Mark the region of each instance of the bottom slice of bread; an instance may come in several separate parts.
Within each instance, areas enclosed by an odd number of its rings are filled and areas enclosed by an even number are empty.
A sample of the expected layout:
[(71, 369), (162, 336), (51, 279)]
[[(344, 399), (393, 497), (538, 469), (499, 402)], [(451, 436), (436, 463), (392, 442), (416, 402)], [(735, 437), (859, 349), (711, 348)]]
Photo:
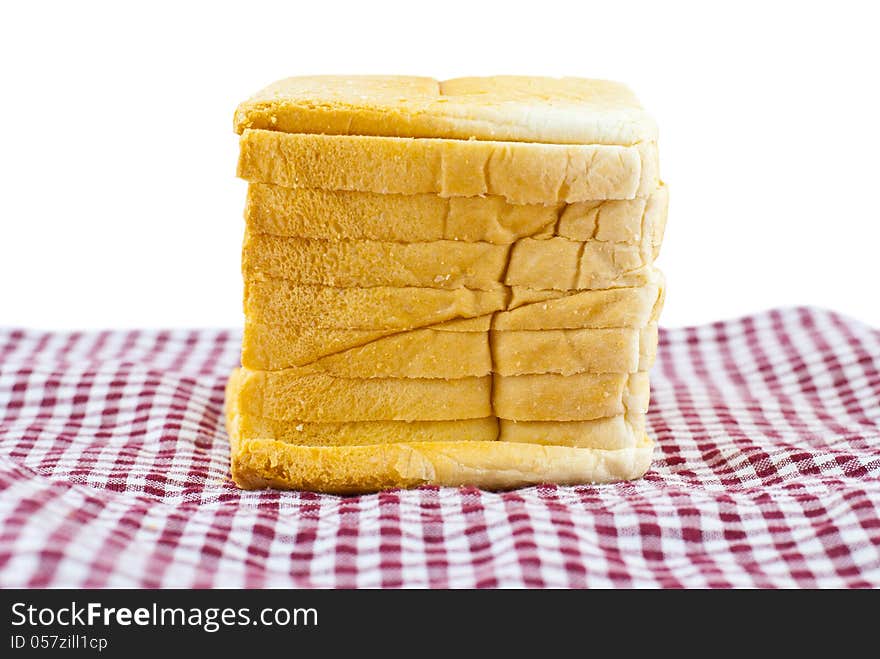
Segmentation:
[(243, 489), (275, 488), (304, 490), (343, 494), (366, 493), (392, 488), (405, 488), (428, 484), (444, 486), (474, 486), (487, 489), (507, 489), (542, 483), (554, 483), (564, 485), (605, 483), (639, 478), (648, 470), (654, 446), (646, 435), (636, 447), (610, 450), (502, 442), (414, 442), (352, 446), (320, 447), (302, 446), (264, 439), (236, 440), (236, 422), (234, 417), (230, 423), (232, 441), (232, 475), (236, 484)]

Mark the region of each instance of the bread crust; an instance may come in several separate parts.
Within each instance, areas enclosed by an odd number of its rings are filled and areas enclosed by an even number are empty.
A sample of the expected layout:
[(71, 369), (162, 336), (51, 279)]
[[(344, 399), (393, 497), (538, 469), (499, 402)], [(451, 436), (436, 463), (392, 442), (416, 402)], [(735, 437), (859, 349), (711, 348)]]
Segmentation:
[(560, 143), (571, 144), (630, 144), (657, 139), (656, 125), (626, 86), (616, 82), (590, 79), (513, 76), (471, 77), (441, 81), (424, 77), (392, 76), (312, 76), (289, 78), (278, 81), (260, 91), (237, 108), (234, 121), (236, 133), (251, 128), (303, 133), (346, 134)]

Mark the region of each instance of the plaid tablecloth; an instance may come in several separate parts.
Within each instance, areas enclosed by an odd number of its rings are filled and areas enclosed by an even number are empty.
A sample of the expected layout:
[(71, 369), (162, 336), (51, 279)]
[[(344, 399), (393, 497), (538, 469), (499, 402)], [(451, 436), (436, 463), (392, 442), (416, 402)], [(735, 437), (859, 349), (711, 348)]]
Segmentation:
[(230, 482), (222, 409), (224, 380), (238, 359), (239, 334), (225, 331), (157, 331), (57, 333), (0, 330), (0, 586), (166, 587), (633, 586), (880, 586), (880, 332), (832, 313), (799, 308), (693, 328), (663, 331), (652, 381), (651, 430), (658, 443), (653, 469), (639, 482), (596, 487), (542, 486), (504, 493), (434, 487), (347, 498), (306, 493), (240, 492)]

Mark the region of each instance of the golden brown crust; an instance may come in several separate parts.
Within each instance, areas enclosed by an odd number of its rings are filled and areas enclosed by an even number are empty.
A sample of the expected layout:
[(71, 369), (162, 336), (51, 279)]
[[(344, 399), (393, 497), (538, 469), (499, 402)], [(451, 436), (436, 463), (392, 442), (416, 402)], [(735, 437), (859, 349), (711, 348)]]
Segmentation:
[(273, 83), (240, 105), (236, 111), (234, 124), (236, 132), (254, 128), (300, 133), (346, 134), (586, 144), (598, 143), (627, 145), (657, 139), (656, 126), (627, 87), (617, 82), (590, 79), (507, 76), (461, 78), (443, 81), (422, 77), (394, 76), (311, 76), (290, 78)]

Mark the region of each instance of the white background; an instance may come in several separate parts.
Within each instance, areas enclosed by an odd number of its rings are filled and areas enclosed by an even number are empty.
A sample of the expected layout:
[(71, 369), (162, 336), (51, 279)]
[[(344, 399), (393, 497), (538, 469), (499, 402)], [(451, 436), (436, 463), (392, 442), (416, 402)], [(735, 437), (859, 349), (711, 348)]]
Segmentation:
[(239, 264), (245, 185), (234, 178), (237, 140), (231, 129), (235, 104), (277, 77), (319, 73), (401, 73), (446, 77), (508, 73), (612, 78), (628, 82), (660, 123), (662, 172), (673, 193), (668, 228), (660, 264), (669, 278), (665, 325), (702, 323), (776, 306), (807, 304), (833, 308), (880, 326), (878, 283), (880, 132), (878, 15), (869, 2), (734, 2), (726, 8), (716, 3), (588, 2), (409, 2), (150, 3), (28, 2), (4, 4), (0, 18), (0, 122), (3, 132), (0, 173), (0, 324), (54, 328), (238, 326), (241, 322)]

